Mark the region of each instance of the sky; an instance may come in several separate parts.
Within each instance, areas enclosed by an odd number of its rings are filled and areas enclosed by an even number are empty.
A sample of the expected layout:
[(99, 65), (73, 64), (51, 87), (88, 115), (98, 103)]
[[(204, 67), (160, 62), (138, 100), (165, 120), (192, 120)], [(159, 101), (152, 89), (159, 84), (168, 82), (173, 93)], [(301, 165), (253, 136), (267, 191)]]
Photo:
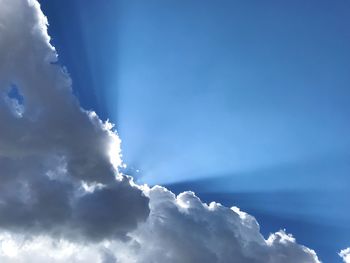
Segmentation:
[(102, 5), (97, 1), (42, 1), (43, 8), (49, 19), (52, 41), (58, 50), (61, 61), (68, 69), (73, 79), (73, 88), (83, 106), (96, 110), (103, 119), (109, 119), (115, 123), (122, 142), (123, 159), (128, 166), (126, 172), (133, 175), (138, 182), (164, 185), (176, 192), (193, 190), (206, 201), (216, 200), (229, 206), (235, 204), (256, 216), (261, 223), (263, 234), (281, 228), (289, 229), (302, 241), (316, 250), (325, 262), (337, 262), (336, 248), (348, 245), (350, 214), (348, 210), (350, 161), (350, 117), (350, 75), (350, 3), (346, 1), (223, 1), (219, 3), (211, 1), (105, 1)]
[[(288, 262), (318, 262), (313, 254), (279, 229), (292, 233), (299, 243), (313, 249), (322, 262), (348, 262), (350, 253), (349, 203), (350, 141), (349, 137), (350, 59), (350, 3), (346, 1), (331, 2), (327, 1), (215, 1), (111, 0), (102, 1), (40, 0), (41, 10), (27, 8), (24, 0), (15, 0), (13, 5), (7, 0), (0, 0), (0, 4), (11, 6), (3, 11), (0, 27), (2, 64), (0, 68), (0, 91), (8, 92), (2, 100), (11, 111), (0, 113), (4, 134), (0, 136), (0, 162), (4, 167), (5, 193), (0, 195), (0, 210), (10, 216), (0, 220), (0, 229), (34, 235), (34, 242), (47, 246), (38, 234), (43, 233), (53, 240), (58, 236), (75, 244), (73, 251), (83, 251), (91, 260), (101, 254), (101, 262), (127, 262), (128, 255), (133, 255), (133, 262), (158, 262), (159, 258), (169, 257), (167, 262), (226, 262), (233, 252), (239, 262), (270, 262), (267, 258)], [(18, 184), (25, 193), (33, 193), (37, 201), (11, 195), (11, 189), (19, 189)], [(216, 201), (225, 206), (205, 205), (187, 190), (193, 191), (204, 202)], [(260, 226), (261, 237), (255, 220), (230, 206), (235, 206), (255, 217)], [(13, 236), (0, 235), (3, 244), (13, 244)], [(121, 158), (113, 159), (121, 151), (126, 168), (120, 168)], [(21, 20), (13, 22), (11, 12), (18, 14)], [(47, 36), (43, 15), (47, 16), (49, 24)], [(43, 165), (33, 165), (33, 160), (42, 160), (45, 155)], [(118, 172), (133, 176), (135, 184)], [(33, 254), (34, 244), (22, 253)], [(23, 223), (18, 216), (22, 214), (30, 219)], [(145, 183), (151, 186), (158, 184), (166, 188), (139, 186)], [(92, 242), (92, 251), (81, 240)], [(119, 177), (115, 183), (111, 178), (116, 171)], [(108, 246), (99, 242), (106, 239), (112, 240)], [(16, 211), (11, 204), (21, 204)], [(54, 202), (43, 202), (48, 196)], [(14, 174), (16, 179), (9, 179), (7, 175)], [(101, 218), (93, 212), (101, 210)], [(81, 181), (84, 189), (76, 188)], [(57, 253), (53, 247), (48, 253)], [(343, 248), (342, 259), (338, 254)]]

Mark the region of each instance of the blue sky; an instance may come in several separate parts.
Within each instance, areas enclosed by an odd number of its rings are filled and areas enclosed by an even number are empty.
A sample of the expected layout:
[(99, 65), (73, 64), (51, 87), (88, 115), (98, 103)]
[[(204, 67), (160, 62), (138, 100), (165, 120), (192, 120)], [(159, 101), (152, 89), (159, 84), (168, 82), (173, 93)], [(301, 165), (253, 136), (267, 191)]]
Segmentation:
[(85, 108), (94, 110), (103, 118), (114, 122), (122, 140), (124, 161), (129, 165), (127, 172), (135, 176), (138, 182), (167, 185), (172, 191), (195, 190), (204, 201), (216, 200), (230, 206), (235, 205), (256, 216), (265, 235), (280, 228), (285, 228), (294, 234), (299, 242), (314, 248), (323, 262), (341, 262), (336, 252), (350, 244), (349, 213), (350, 161), (350, 73), (350, 1), (344, 1), (187, 1), (139, 0), (102, 1), (41, 0), (42, 7), (49, 20), (49, 32), (60, 56), (60, 63), (66, 66), (72, 77), (74, 91)]

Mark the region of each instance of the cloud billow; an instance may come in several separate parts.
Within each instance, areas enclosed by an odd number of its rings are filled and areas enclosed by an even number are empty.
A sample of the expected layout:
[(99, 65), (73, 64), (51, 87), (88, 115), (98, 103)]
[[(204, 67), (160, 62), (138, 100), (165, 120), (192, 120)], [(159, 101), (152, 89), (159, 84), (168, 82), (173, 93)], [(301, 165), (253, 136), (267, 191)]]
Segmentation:
[[(64, 236), (80, 231), (73, 236), (82, 235), (93, 240), (115, 235), (122, 235), (133, 229), (139, 221), (145, 220), (149, 214), (148, 200), (139, 188), (131, 185), (128, 178), (116, 178), (116, 167), (120, 161), (119, 139), (108, 123), (102, 123), (95, 113), (82, 110), (77, 101), (72, 95), (70, 78), (60, 66), (52, 64), (57, 60), (56, 52), (50, 44), (46, 29), (46, 20), (35, 1), (1, 1), (0, 20), (0, 87), (1, 94), (0, 109), (0, 121), (1, 125), (0, 146), (1, 181), (0, 190), (0, 227), (14, 231), (40, 233), (57, 233)], [(23, 98), (23, 113), (19, 116), (15, 115), (10, 105), (4, 103), (10, 88), (14, 84)], [(95, 191), (87, 193), (82, 187), (82, 183), (101, 186)], [(111, 161), (109, 152), (114, 152), (115, 166)], [(96, 205), (96, 202), (110, 204), (109, 206)]]
[[(73, 262), (164, 263), (216, 262), (287, 263), (291, 262), (306, 263), (320, 262), (313, 250), (298, 244), (292, 236), (280, 231), (273, 234), (266, 240), (260, 233), (259, 226), (255, 218), (235, 208), (227, 208), (217, 203), (205, 204), (191, 192), (185, 192), (177, 196), (165, 188), (158, 186), (152, 188), (136, 185), (131, 178), (118, 173), (118, 168), (122, 163), (120, 153), (120, 139), (109, 122), (103, 123), (95, 113), (81, 109), (77, 100), (72, 94), (70, 77), (65, 70), (57, 64), (57, 54), (47, 33), (47, 21), (36, 0), (0, 0), (0, 200), (0, 262)], [(15, 88), (16, 92), (10, 97), (10, 91)]]

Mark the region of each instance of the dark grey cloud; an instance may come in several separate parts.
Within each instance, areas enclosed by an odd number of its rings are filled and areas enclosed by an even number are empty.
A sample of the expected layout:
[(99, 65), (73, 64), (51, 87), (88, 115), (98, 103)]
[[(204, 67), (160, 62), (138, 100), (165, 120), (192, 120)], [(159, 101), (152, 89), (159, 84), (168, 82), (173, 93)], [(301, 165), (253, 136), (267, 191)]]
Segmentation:
[[(151, 188), (134, 184), (132, 178), (118, 174), (118, 167), (121, 163), (120, 154), (120, 140), (109, 123), (103, 123), (95, 113), (82, 110), (71, 91), (71, 81), (66, 71), (56, 64), (57, 54), (50, 44), (46, 26), (47, 22), (36, 0), (0, 0), (0, 236), (0, 261), (6, 263), (74, 262), (163, 263), (190, 263), (194, 262), (223, 263), (231, 262), (250, 263), (319, 263), (314, 251), (296, 243), (294, 238), (282, 231), (272, 234), (267, 240), (260, 234), (259, 226), (254, 217), (242, 212), (237, 208), (228, 208), (216, 203), (205, 204), (191, 192), (184, 192), (178, 196), (159, 186)], [(17, 95), (10, 95), (12, 89), (16, 90)]]
[[(120, 164), (119, 147), (119, 139), (108, 124), (102, 123), (96, 114), (82, 110), (72, 93), (70, 78), (62, 68), (54, 63), (57, 55), (54, 49), (49, 43), (49, 38), (46, 31), (46, 18), (42, 15), (37, 2), (22, 0), (1, 1), (0, 20), (0, 178), (0, 228), (27, 233), (53, 233), (74, 238), (81, 236), (93, 240), (122, 235), (136, 227), (137, 223), (146, 219), (149, 213), (148, 200), (136, 186), (132, 186), (128, 178), (117, 176), (116, 166)], [(85, 191), (82, 187), (83, 182), (87, 184), (100, 184), (102, 188), (92, 192)], [(21, 103), (14, 98), (7, 95), (14, 86), (23, 98)], [(19, 104), (22, 110), (18, 115), (16, 110)], [(5, 102), (10, 100), (15, 102), (11, 104)], [(110, 159), (114, 157), (115, 163)]]

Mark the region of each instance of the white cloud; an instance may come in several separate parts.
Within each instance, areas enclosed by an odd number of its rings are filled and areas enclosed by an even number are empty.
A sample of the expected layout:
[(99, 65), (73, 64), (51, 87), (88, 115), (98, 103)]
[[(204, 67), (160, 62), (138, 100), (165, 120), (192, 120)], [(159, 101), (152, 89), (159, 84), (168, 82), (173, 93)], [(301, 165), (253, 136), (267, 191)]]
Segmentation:
[(339, 256), (343, 259), (344, 263), (350, 263), (350, 248), (346, 248), (346, 249), (340, 251)]
[[(296, 243), (296, 239), (282, 231), (272, 234), (266, 241), (261, 234), (256, 219), (235, 207), (228, 208), (216, 203), (204, 204), (191, 192), (185, 192), (177, 196), (166, 189), (158, 186), (151, 188), (135, 185), (129, 177), (118, 175), (117, 168), (121, 164), (120, 153), (120, 141), (109, 122), (103, 123), (95, 113), (82, 110), (72, 94), (70, 78), (64, 70), (54, 63), (57, 57), (55, 50), (49, 43), (50, 39), (47, 33), (47, 20), (35, 0), (0, 0), (0, 221), (0, 262), (95, 262), (141, 263), (174, 262), (188, 263), (193, 262), (287, 263), (291, 262), (306, 263), (319, 262), (314, 251)], [(6, 102), (9, 89), (14, 83), (23, 97), (20, 117), (13, 115), (13, 107)]]
[(269, 239), (265, 240), (259, 231), (259, 226), (254, 217), (240, 211), (236, 208), (231, 209), (214, 202), (208, 205), (203, 203), (191, 192), (185, 192), (177, 196), (164, 188), (158, 186), (151, 189), (144, 189), (150, 199), (151, 212), (147, 221), (139, 226), (137, 230), (129, 234), (131, 238), (125, 245), (130, 252), (128, 257), (139, 263), (148, 262), (220, 262), (285, 262), (319, 262), (315, 253), (306, 247), (298, 245), (292, 237), (281, 231), (271, 235)]

